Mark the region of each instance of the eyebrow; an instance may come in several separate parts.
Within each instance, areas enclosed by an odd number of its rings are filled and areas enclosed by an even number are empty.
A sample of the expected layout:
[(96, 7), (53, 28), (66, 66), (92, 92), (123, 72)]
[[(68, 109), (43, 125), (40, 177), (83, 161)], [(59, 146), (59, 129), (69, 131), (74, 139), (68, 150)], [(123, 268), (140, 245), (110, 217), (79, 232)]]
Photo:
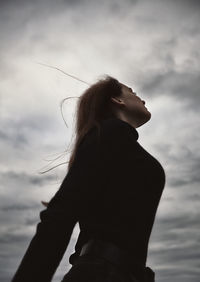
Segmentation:
[(128, 87), (129, 91), (130, 90), (135, 94), (137, 93), (131, 89), (133, 88)]

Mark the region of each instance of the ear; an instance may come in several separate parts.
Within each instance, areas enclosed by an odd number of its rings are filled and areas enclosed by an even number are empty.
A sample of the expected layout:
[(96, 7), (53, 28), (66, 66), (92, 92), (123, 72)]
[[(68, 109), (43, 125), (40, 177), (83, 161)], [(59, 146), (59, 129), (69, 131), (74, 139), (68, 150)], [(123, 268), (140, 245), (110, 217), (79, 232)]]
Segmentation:
[(111, 99), (113, 102), (121, 105), (122, 104), (124, 104), (124, 102), (120, 99), (117, 97), (111, 97)]

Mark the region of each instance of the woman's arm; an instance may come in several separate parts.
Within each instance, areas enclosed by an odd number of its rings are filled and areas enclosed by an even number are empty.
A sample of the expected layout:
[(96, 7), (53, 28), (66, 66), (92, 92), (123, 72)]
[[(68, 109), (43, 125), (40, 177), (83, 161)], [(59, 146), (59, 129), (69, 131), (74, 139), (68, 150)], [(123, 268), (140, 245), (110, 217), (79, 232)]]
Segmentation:
[(87, 209), (90, 198), (90, 188), (94, 189), (95, 187), (94, 183), (98, 172), (95, 150), (95, 146), (85, 146), (85, 149), (80, 149), (71, 168), (65, 177), (59, 189), (49, 203), (47, 208), (39, 213), (41, 221), (37, 224), (36, 232), (30, 243), (26, 252), (11, 282), (50, 282), (65, 252), (70, 240), (72, 232), (80, 214)]

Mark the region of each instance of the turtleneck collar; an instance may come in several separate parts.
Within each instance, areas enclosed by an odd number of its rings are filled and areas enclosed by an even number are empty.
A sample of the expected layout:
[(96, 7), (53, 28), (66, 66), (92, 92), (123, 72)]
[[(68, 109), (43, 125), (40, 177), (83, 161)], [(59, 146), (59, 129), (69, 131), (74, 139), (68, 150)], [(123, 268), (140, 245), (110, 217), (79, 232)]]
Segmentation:
[(117, 118), (115, 118), (121, 121), (123, 123), (129, 128), (131, 132), (134, 136), (134, 137), (137, 141), (139, 137), (139, 134), (137, 130), (135, 129), (137, 128), (135, 128), (129, 123), (121, 119)]

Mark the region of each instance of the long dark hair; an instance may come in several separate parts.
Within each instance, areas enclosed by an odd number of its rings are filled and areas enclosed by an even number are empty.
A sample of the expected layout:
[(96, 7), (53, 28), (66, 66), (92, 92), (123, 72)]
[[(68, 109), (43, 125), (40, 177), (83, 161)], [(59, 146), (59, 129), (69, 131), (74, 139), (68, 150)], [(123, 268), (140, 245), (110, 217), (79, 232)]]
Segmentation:
[[(111, 76), (107, 75), (106, 74), (105, 78), (99, 79), (96, 83), (92, 84), (89, 88), (87, 88), (79, 98), (77, 105), (75, 118), (75, 140), (68, 164), (68, 171), (72, 165), (76, 155), (78, 147), (84, 137), (94, 125), (99, 130), (100, 126), (100, 122), (105, 119), (115, 117), (115, 108), (111, 100), (111, 97), (117, 97), (121, 96), (122, 91), (121, 90), (122, 85), (119, 81)], [(49, 203), (41, 201), (46, 207)]]

